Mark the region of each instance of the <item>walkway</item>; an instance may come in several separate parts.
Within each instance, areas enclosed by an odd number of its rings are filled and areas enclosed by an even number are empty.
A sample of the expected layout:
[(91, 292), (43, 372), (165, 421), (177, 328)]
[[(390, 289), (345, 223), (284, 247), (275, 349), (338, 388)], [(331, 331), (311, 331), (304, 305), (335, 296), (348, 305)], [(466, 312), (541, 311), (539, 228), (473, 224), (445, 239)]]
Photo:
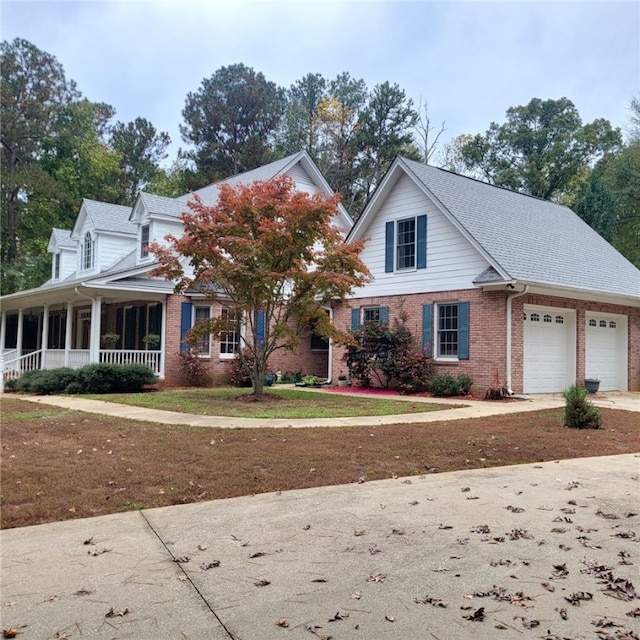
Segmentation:
[[(132, 406), (82, 398), (77, 396), (14, 396), (28, 401), (130, 419), (176, 425), (187, 425), (203, 427), (234, 428), (285, 427), (290, 428), (331, 427), (412, 423), (426, 423), (438, 421), (475, 418), (564, 407), (564, 401), (561, 395), (549, 395), (533, 396), (526, 400), (516, 400), (501, 402), (437, 399), (412, 396), (393, 396), (394, 400), (450, 405), (454, 408), (431, 412), (362, 417), (303, 419), (269, 419), (204, 416)], [(640, 412), (640, 393), (612, 393), (594, 398), (594, 404), (599, 406)], [(321, 390), (308, 390), (309, 393), (327, 393)]]

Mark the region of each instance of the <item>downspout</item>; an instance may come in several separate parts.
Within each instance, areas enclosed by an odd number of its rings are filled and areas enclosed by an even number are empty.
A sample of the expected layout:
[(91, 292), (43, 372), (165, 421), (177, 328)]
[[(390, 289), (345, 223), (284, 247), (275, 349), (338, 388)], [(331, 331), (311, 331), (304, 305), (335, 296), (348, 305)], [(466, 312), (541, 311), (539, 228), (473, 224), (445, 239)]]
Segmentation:
[(525, 285), (523, 291), (509, 295), (506, 302), (506, 383), (507, 393), (510, 395), (514, 395), (512, 388), (512, 301), (516, 298), (523, 296), (528, 292), (529, 285)]
[[(332, 381), (332, 367), (333, 345), (333, 340), (329, 340), (328, 359), (327, 381), (326, 384), (330, 385)], [(328, 311), (330, 322), (333, 323), (333, 310), (330, 306), (325, 308)]]

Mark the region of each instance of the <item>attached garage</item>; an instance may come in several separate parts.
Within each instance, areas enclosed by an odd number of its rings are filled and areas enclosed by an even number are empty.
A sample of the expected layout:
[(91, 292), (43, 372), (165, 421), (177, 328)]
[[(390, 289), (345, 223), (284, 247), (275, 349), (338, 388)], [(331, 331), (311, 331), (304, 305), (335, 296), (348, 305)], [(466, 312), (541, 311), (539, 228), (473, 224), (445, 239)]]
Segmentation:
[(596, 378), (600, 380), (600, 390), (605, 391), (619, 390), (623, 391), (627, 390), (627, 365), (626, 361), (627, 345), (627, 333), (628, 321), (627, 316), (588, 312), (585, 317), (585, 378)]
[(575, 382), (576, 373), (576, 316), (575, 311), (567, 309), (529, 305), (525, 305), (524, 312), (523, 353), (524, 357), (523, 386), (525, 393), (544, 393), (561, 392)]

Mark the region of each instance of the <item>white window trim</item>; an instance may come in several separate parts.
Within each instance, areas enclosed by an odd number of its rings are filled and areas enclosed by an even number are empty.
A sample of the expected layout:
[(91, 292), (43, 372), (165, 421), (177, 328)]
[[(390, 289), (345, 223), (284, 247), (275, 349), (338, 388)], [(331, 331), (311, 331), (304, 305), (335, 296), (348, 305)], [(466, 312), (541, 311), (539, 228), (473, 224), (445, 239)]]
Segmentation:
[[(233, 360), (237, 356), (240, 351), (242, 347), (242, 327), (243, 325), (239, 317), (238, 320), (237, 339), (238, 351), (233, 353), (222, 353), (221, 350), (222, 344), (222, 340), (219, 340), (218, 351), (218, 355), (220, 360)], [(229, 309), (225, 309), (229, 313), (233, 312)], [(223, 311), (221, 309), (221, 317)]]
[[(141, 262), (150, 260), (152, 256), (148, 249), (151, 242), (151, 232), (150, 225), (148, 222), (140, 225), (140, 233), (138, 246), (139, 248), (138, 254), (138, 258)], [(146, 226), (147, 232), (146, 254), (143, 254), (143, 230)]]
[[(196, 314), (196, 309), (207, 309), (209, 313), (208, 319), (211, 319), (211, 305), (198, 305), (194, 304), (192, 308), (192, 318), (191, 327), (193, 327), (197, 321)], [(208, 351), (198, 351), (197, 356), (204, 359), (211, 359), (211, 352), (212, 338), (210, 333), (208, 343), (209, 348)]]
[[(459, 362), (459, 355), (439, 355), (439, 309), (444, 306), (459, 305), (459, 301), (444, 301), (439, 303), (434, 303), (434, 317), (432, 322), (433, 328), (433, 359), (438, 362), (447, 362), (452, 363)], [(458, 335), (458, 352), (459, 350), (459, 328), (455, 331)]]
[[(410, 216), (398, 219), (395, 222), (394, 263), (394, 271), (396, 272), (409, 273), (417, 271), (417, 216)], [(399, 227), (400, 223), (404, 222), (413, 220), (414, 224), (414, 264), (410, 267), (402, 267), (398, 266), (399, 234), (400, 236)]]
[[(81, 249), (81, 271), (89, 271), (95, 268), (96, 260), (96, 242), (90, 232), (85, 232), (84, 239)], [(90, 260), (89, 266), (87, 266), (87, 254), (89, 254)], [(90, 247), (89, 252), (87, 251), (87, 247)]]

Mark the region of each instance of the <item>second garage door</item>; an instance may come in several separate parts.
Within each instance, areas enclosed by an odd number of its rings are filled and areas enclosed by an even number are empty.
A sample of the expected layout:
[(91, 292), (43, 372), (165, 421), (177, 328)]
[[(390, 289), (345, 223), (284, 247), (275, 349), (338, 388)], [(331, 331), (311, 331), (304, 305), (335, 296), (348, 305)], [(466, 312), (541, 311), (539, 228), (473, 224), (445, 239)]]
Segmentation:
[(524, 360), (523, 385), (525, 393), (548, 393), (564, 391), (575, 379), (575, 312), (566, 309), (531, 306), (526, 305), (524, 311)]
[(600, 379), (600, 391), (626, 390), (627, 386), (626, 373), (626, 339), (627, 317), (604, 314), (586, 313), (586, 348), (585, 369), (586, 377)]

